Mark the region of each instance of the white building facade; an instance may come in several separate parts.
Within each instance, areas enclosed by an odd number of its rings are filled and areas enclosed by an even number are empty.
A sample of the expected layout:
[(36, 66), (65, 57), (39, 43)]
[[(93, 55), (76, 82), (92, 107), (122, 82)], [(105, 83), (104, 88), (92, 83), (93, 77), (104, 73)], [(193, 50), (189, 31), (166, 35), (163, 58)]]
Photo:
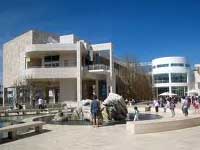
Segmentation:
[(187, 91), (191, 88), (192, 88), (192, 82), (191, 69), (189, 63), (185, 57), (161, 57), (163, 58), (159, 58), (152, 60), (152, 81), (154, 94), (156, 97), (160, 95), (159, 94), (166, 92), (174, 93), (178, 95), (179, 96), (183, 96), (187, 95)]
[(70, 101), (75, 102), (82, 100), (80, 99), (92, 98), (92, 95), (96, 94), (100, 99), (104, 99), (109, 92), (115, 92), (116, 88), (113, 55), (113, 48), (112, 43), (91, 44), (74, 36), (73, 34), (60, 36), (44, 32), (35, 31), (31, 31), (27, 32), (4, 44), (3, 51), (3, 69), (4, 105), (8, 100), (9, 90), (18, 82), (22, 80), (30, 80), (33, 82), (45, 85), (46, 86), (38, 90), (38, 96), (48, 100), (49, 103), (54, 103)]
[(194, 89), (196, 94), (200, 95), (200, 64), (195, 64), (194, 67), (194, 88), (192, 89)]

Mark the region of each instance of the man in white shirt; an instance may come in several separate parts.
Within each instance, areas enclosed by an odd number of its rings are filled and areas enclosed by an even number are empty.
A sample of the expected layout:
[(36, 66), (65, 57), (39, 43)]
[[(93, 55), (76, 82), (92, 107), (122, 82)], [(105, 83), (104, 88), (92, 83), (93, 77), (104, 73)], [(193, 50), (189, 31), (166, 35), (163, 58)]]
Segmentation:
[(159, 111), (159, 104), (158, 100), (154, 100), (154, 105), (156, 113)]
[(40, 97), (38, 100), (39, 109), (42, 109), (43, 101), (42, 97), (41, 99)]

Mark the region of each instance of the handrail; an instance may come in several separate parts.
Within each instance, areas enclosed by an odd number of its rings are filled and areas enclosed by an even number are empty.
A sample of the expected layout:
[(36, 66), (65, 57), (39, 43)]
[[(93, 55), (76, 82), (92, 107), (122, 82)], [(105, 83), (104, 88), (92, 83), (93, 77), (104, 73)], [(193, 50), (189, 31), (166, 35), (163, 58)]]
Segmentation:
[(72, 65), (65, 66), (67, 65), (63, 66), (35, 66), (27, 67), (27, 69), (31, 69), (44, 68), (64, 68), (73, 67), (77, 67)]
[(102, 64), (96, 64), (92, 65), (84, 66), (84, 70), (109, 70), (109, 66)]

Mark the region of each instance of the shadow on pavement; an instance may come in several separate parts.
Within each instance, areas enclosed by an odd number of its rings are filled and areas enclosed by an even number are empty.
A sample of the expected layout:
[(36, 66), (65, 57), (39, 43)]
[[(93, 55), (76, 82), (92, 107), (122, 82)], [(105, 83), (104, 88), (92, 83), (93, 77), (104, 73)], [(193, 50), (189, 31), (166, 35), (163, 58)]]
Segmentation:
[(27, 132), (23, 134), (17, 135), (17, 138), (13, 140), (8, 138), (6, 138), (0, 139), (0, 145), (7, 144), (5, 143), (15, 142), (13, 141), (24, 139), (29, 137), (36, 136), (40, 134), (43, 134), (51, 131), (52, 130), (43, 129), (41, 133), (37, 133), (33, 131), (33, 130), (27, 133)]

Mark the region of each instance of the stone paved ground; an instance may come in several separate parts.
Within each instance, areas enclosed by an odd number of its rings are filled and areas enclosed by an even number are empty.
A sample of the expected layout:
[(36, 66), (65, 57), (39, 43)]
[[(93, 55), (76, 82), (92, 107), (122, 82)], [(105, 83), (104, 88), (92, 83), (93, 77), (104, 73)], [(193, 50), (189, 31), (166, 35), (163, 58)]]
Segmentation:
[(50, 130), (50, 131), (41, 134), (19, 139), (15, 141), (6, 143), (0, 145), (0, 150), (200, 150), (200, 127), (196, 127), (185, 129), (167, 132), (148, 134), (138, 135), (134, 135), (127, 132), (125, 125), (118, 125), (102, 127), (98, 128), (94, 128), (90, 126), (81, 126), (59, 125), (45, 125), (44, 128)]
[(95, 128), (88, 126), (78, 126), (56, 125), (46, 125), (45, 128), (53, 131), (21, 139), (0, 145), (0, 150), (119, 150), (166, 150), (200, 150), (200, 141), (199, 143), (200, 135), (200, 127), (196, 127), (174, 131), (159, 133), (140, 135), (132, 135), (128, 133), (125, 129), (125, 125), (119, 125), (103, 127), (99, 128)]

